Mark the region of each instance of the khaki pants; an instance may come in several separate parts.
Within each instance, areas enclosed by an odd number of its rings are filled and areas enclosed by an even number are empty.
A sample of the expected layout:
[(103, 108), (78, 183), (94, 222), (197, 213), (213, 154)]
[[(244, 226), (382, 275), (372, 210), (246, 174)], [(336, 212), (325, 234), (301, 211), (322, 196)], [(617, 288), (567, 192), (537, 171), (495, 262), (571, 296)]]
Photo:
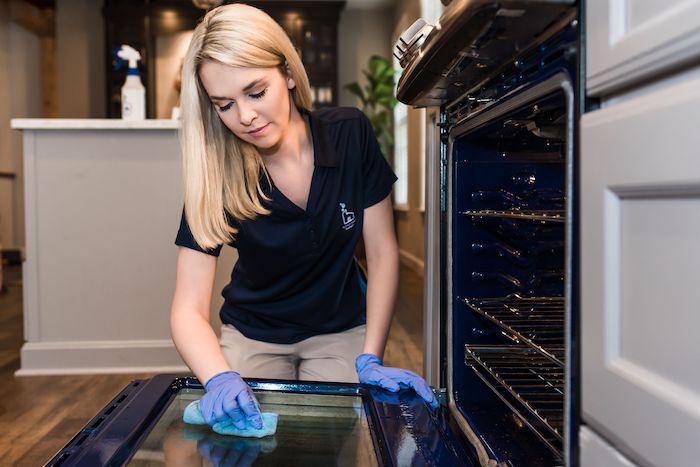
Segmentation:
[(220, 344), (224, 356), (233, 370), (237, 371), (244, 377), (315, 381), (345, 382), (358, 383), (354, 362), (356, 357), (362, 352), (365, 334), (365, 324), (340, 333), (326, 334), (311, 337), (295, 344), (277, 344), (258, 341), (247, 338), (231, 325), (222, 325)]

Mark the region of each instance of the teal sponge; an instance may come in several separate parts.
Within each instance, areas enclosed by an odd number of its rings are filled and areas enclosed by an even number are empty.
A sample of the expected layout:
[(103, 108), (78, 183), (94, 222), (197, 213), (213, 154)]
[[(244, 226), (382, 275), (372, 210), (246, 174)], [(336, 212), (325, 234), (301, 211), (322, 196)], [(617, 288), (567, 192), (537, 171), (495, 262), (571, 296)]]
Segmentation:
[[(263, 425), (260, 430), (248, 425), (243, 429), (238, 428), (229, 420), (217, 423), (212, 428), (214, 432), (224, 435), (261, 438), (275, 434), (279, 415), (271, 412), (262, 412), (262, 419)], [(185, 409), (183, 415), (183, 421), (189, 424), (206, 425), (199, 407), (199, 400), (190, 403)]]

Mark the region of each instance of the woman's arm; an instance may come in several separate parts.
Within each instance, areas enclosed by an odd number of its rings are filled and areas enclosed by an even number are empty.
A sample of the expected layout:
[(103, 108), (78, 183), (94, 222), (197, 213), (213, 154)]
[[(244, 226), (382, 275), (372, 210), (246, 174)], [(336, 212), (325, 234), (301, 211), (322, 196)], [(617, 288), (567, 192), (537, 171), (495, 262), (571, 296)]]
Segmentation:
[(252, 426), (258, 429), (262, 428), (262, 420), (259, 405), (251, 389), (243, 380), (238, 373), (231, 370), (220, 349), (216, 335), (210, 324), (209, 317), (217, 258), (188, 248), (181, 247), (178, 254), (176, 286), (171, 312), (171, 333), (175, 344), (180, 354), (200, 382), (205, 385), (205, 395), (199, 400), (199, 408), (205, 421), (210, 425), (229, 419), (240, 429), (245, 429), (247, 419)]
[(393, 212), (390, 196), (387, 196), (384, 200), (364, 210), (364, 219), (363, 236), (367, 260), (368, 274), (366, 315), (367, 323), (363, 353), (373, 354), (382, 359), (391, 323), (396, 296), (399, 270), (398, 265), (398, 247), (393, 222)]
[(210, 323), (211, 298), (216, 268), (217, 258), (188, 248), (180, 247), (178, 253), (175, 291), (171, 311), (170, 321), (172, 338), (178, 351), (187, 365), (203, 384), (216, 374), (231, 369), (225, 359), (220, 349), (217, 337)]
[(403, 369), (383, 366), (382, 360), (393, 312), (398, 280), (398, 247), (394, 231), (391, 199), (387, 197), (383, 201), (365, 209), (363, 235), (368, 262), (367, 323), (363, 353), (357, 357), (355, 363), (360, 383), (378, 386), (393, 392), (412, 387), (421, 398), (432, 408), (436, 408), (438, 404), (436, 397), (424, 379), (414, 372)]

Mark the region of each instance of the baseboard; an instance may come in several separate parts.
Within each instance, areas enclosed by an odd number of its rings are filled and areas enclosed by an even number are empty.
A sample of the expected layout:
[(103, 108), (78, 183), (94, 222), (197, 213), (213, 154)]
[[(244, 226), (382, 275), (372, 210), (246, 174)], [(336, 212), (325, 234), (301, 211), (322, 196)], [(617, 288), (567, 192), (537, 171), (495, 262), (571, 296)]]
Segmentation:
[(18, 376), (47, 375), (95, 374), (140, 373), (188, 373), (189, 371), (170, 340), (150, 340), (148, 341), (106, 341), (25, 343), (21, 350), (21, 368), (14, 374)]
[(424, 277), (424, 261), (412, 254), (400, 248), (399, 250), (400, 259), (401, 263), (413, 270), (417, 274), (421, 277)]

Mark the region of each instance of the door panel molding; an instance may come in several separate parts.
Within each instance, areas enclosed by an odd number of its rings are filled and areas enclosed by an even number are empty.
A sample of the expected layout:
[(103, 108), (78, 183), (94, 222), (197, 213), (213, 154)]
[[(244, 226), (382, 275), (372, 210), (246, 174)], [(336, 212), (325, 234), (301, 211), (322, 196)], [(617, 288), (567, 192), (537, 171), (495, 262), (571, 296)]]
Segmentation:
[[(649, 6), (649, 1), (610, 0), (606, 1), (590, 1), (586, 3), (587, 28), (586, 33), (587, 61), (586, 72), (587, 78), (586, 87), (590, 95), (603, 95), (635, 83), (650, 76), (659, 74), (666, 70), (685, 64), (700, 56), (700, 0), (683, 0), (664, 3), (663, 12), (658, 12)], [(645, 10), (637, 15), (635, 7)]]

